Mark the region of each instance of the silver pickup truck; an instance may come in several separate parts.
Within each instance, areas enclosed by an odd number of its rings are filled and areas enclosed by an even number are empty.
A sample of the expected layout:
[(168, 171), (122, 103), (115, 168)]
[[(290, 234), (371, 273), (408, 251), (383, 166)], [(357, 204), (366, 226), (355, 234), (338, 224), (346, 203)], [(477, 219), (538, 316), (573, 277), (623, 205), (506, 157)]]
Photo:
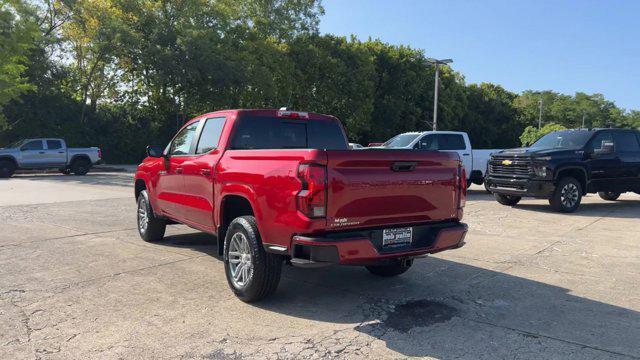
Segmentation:
[(101, 161), (102, 155), (101, 151), (98, 147), (84, 148), (67, 148), (65, 141), (63, 139), (51, 138), (42, 138), (38, 139), (25, 139), (15, 142), (4, 148), (0, 148), (0, 178), (7, 178), (12, 176), (17, 169), (36, 169), (57, 168), (61, 172), (65, 174), (73, 173), (77, 175), (84, 175), (90, 170), (91, 166)]

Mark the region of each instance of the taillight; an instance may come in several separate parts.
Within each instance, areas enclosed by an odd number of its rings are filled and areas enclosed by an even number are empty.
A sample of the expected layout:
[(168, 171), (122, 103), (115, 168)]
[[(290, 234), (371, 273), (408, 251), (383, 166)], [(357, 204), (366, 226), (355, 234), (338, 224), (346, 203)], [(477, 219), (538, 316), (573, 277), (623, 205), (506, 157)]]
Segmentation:
[(326, 167), (318, 164), (300, 164), (298, 168), (298, 177), (302, 184), (302, 188), (297, 195), (297, 207), (299, 211), (309, 218), (318, 218), (326, 216), (327, 186), (327, 178)]
[(98, 153), (98, 158), (102, 159), (100, 158), (102, 158), (102, 153), (101, 149), (98, 149), (97, 155)]
[(459, 172), (460, 176), (459, 177), (459, 184), (460, 188), (459, 193), (459, 208), (463, 208), (466, 204), (467, 188), (467, 181), (466, 170), (461, 165)]

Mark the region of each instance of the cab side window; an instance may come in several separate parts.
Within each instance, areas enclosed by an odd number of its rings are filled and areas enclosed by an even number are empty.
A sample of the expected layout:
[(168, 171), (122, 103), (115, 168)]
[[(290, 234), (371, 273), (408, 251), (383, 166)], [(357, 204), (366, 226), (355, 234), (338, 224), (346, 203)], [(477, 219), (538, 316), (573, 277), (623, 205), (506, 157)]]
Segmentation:
[[(605, 142), (613, 142), (613, 138), (611, 133), (609, 132), (601, 132), (597, 134), (596, 134), (594, 138), (592, 140), (590, 146), (590, 151), (594, 151), (598, 149), (602, 149), (602, 144)], [(614, 142), (614, 148), (617, 152), (617, 150)]]
[(438, 150), (465, 150), (466, 147), (463, 136), (458, 134), (438, 134)]
[(22, 151), (29, 150), (44, 150), (42, 140), (32, 140), (34, 141), (30, 141), (23, 145), (21, 148)]
[(220, 117), (218, 118), (211, 118), (207, 119), (200, 136), (196, 150), (196, 154), (201, 154), (206, 153), (218, 147), (218, 144), (220, 137), (225, 121), (225, 117)]
[(436, 135), (424, 135), (418, 142), (414, 147), (414, 149), (427, 150), (438, 150), (438, 143)]
[(623, 152), (640, 152), (640, 145), (637, 137), (635, 133), (629, 132), (616, 132), (614, 135), (614, 140), (616, 148), (616, 151)]
[(186, 127), (181, 130), (174, 138), (170, 146), (169, 154), (173, 156), (178, 155), (186, 155), (190, 154), (191, 148), (193, 141), (199, 122), (200, 121), (195, 122), (190, 124)]
[(59, 140), (46, 140), (48, 150), (54, 150), (61, 149), (62, 147), (61, 141)]

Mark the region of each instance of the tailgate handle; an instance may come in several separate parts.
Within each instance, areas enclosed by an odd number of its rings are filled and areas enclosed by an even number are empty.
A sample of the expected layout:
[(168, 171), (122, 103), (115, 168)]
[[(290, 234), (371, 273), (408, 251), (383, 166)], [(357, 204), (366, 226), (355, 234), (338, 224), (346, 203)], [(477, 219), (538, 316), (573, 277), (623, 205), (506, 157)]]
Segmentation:
[(391, 165), (391, 170), (397, 172), (403, 172), (412, 171), (416, 168), (417, 162), (396, 162)]

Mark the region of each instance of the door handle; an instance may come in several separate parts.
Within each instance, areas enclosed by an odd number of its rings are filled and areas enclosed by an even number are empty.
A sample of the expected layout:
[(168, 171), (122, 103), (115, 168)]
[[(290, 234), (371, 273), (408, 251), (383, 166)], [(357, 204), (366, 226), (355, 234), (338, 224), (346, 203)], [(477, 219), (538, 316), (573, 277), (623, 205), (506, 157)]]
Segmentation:
[(463, 153), (463, 156), (468, 156), (471, 154), (467, 153)]
[(45, 154), (45, 152), (43, 151), (39, 151), (39, 154)]
[(58, 154), (65, 154), (63, 153), (65, 152), (62, 151), (58, 152)]
[(200, 174), (207, 177), (210, 176), (211, 172), (209, 169), (201, 169), (200, 172)]
[(179, 168), (175, 168), (177, 169), (175, 170), (177, 174), (182, 174), (183, 172), (183, 168), (181, 167), (177, 167)]

